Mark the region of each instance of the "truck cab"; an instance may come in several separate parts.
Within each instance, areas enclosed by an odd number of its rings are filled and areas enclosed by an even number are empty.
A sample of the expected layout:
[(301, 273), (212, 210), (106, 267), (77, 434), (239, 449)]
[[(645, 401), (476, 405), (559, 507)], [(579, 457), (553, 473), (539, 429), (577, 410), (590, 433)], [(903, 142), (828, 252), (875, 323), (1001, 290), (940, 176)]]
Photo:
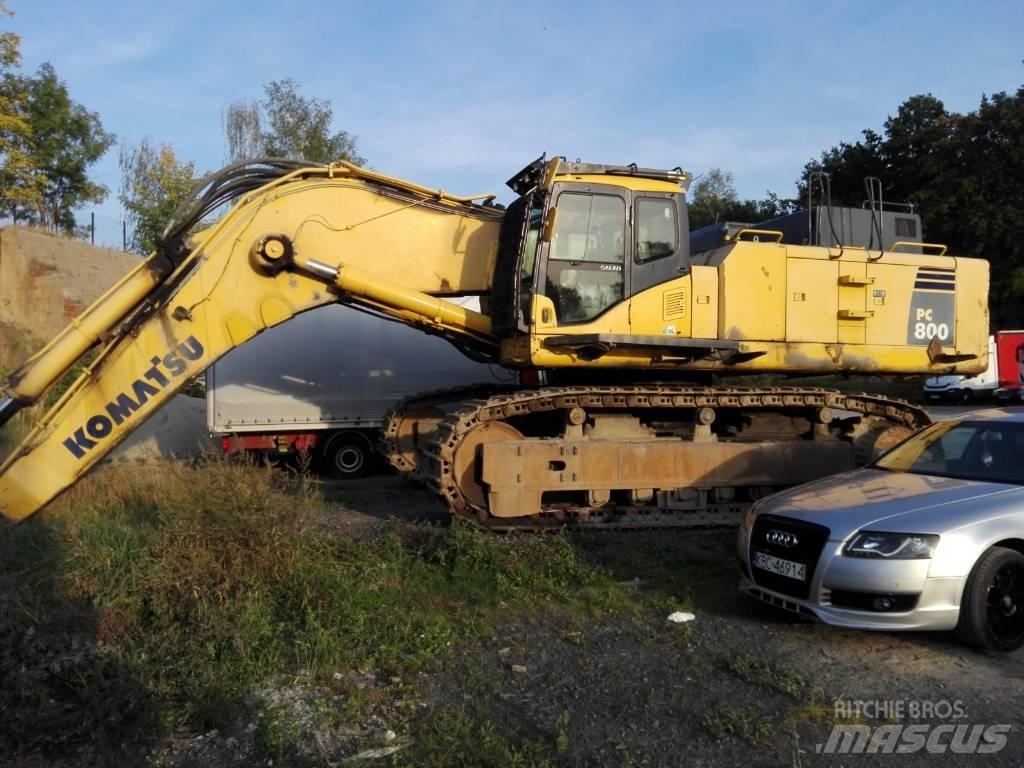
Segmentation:
[(1021, 402), (1024, 398), (1021, 393), (1024, 386), (1024, 342), (1020, 342), (1013, 350), (1012, 362), (1009, 366), (1005, 380), (1000, 380), (1000, 386), (995, 393), (995, 397), (1002, 402)]

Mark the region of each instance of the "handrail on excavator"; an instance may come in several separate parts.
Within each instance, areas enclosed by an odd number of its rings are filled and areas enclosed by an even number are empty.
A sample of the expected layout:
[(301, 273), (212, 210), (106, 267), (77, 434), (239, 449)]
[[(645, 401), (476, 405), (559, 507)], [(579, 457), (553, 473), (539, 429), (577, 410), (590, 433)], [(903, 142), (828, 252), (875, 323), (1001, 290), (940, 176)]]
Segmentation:
[(901, 247), (915, 247), (923, 249), (935, 249), (937, 256), (945, 256), (948, 250), (948, 246), (944, 244), (927, 243), (910, 241), (896, 241), (890, 248), (890, 250), (895, 250)]
[(346, 161), (336, 161), (328, 166), (325, 170), (329, 178), (334, 178), (337, 170), (343, 170), (347, 173), (361, 178), (365, 180), (373, 181), (438, 199), (464, 204), (469, 204), (480, 201), (495, 200), (496, 194), (482, 194), (467, 196), (455, 196), (442, 189), (436, 189), (417, 184), (407, 180), (373, 171), (353, 164)]
[(761, 242), (760, 238), (763, 236), (774, 238), (771, 242), (778, 244), (782, 243), (784, 236), (783, 231), (752, 228), (742, 228), (730, 239), (737, 242), (742, 240), (745, 234), (752, 236), (750, 241), (755, 242)]

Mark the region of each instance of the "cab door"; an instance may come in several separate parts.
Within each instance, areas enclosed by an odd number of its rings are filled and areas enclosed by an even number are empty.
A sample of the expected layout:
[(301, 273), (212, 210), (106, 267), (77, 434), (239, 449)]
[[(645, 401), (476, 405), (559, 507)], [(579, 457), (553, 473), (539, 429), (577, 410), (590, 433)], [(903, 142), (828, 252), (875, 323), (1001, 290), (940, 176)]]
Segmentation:
[[(692, 321), (695, 310), (687, 234), (686, 211), (679, 195), (668, 193), (634, 192), (632, 224), (633, 257), (630, 267), (630, 333), (637, 336), (680, 337), (689, 338), (693, 336)], [(699, 325), (700, 332), (716, 335), (716, 328)]]
[(631, 295), (637, 294), (649, 287), (675, 279), (690, 272), (688, 233), (685, 206), (680, 206), (679, 195), (667, 193), (633, 192), (633, 258), (631, 268)]
[(628, 235), (627, 213), (629, 206), (628, 190), (602, 185), (599, 191), (586, 184), (563, 184), (556, 186), (552, 200), (555, 210), (550, 240), (545, 244), (543, 261), (537, 275), (537, 293), (549, 299), (553, 305), (558, 327), (590, 324), (623, 304), (629, 293), (629, 259), (632, 249)]

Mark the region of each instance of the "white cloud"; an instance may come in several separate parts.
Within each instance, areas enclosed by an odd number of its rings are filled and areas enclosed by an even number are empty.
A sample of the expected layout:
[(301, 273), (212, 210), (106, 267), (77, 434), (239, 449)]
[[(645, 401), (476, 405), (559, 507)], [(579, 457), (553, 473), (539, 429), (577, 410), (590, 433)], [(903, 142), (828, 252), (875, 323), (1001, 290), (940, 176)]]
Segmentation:
[[(492, 188), (542, 152), (562, 154), (594, 162), (623, 163), (635, 162), (648, 167), (673, 167), (678, 165), (697, 174), (716, 166), (733, 172), (741, 195), (761, 198), (770, 187), (782, 194), (790, 194), (793, 181), (807, 161), (822, 147), (821, 128), (782, 125), (769, 132), (758, 126), (709, 125), (688, 127), (669, 121), (642, 124), (626, 115), (610, 115), (592, 100), (577, 98), (569, 103), (562, 97), (535, 100), (527, 112), (519, 102), (497, 99), (466, 106), (439, 101), (409, 104), (360, 127), (360, 147), (376, 168), (428, 184), (459, 184), (458, 192), (499, 191)], [(480, 189), (462, 189), (465, 183), (486, 185)]]
[(72, 66), (87, 69), (99, 69), (122, 66), (150, 58), (159, 52), (165, 42), (150, 34), (143, 34), (128, 40), (120, 39), (99, 39), (87, 48), (76, 50), (71, 57)]

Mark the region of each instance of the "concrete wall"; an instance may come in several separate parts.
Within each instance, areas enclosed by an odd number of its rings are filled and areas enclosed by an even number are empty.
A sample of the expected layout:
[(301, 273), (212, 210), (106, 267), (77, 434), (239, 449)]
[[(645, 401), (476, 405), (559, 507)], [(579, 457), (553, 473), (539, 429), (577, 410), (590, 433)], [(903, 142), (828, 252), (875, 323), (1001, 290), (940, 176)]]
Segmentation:
[(47, 340), (53, 337), (71, 320), (138, 263), (140, 256), (97, 246), (30, 228), (15, 226), (0, 229), (0, 320), (22, 328), (37, 338)]

